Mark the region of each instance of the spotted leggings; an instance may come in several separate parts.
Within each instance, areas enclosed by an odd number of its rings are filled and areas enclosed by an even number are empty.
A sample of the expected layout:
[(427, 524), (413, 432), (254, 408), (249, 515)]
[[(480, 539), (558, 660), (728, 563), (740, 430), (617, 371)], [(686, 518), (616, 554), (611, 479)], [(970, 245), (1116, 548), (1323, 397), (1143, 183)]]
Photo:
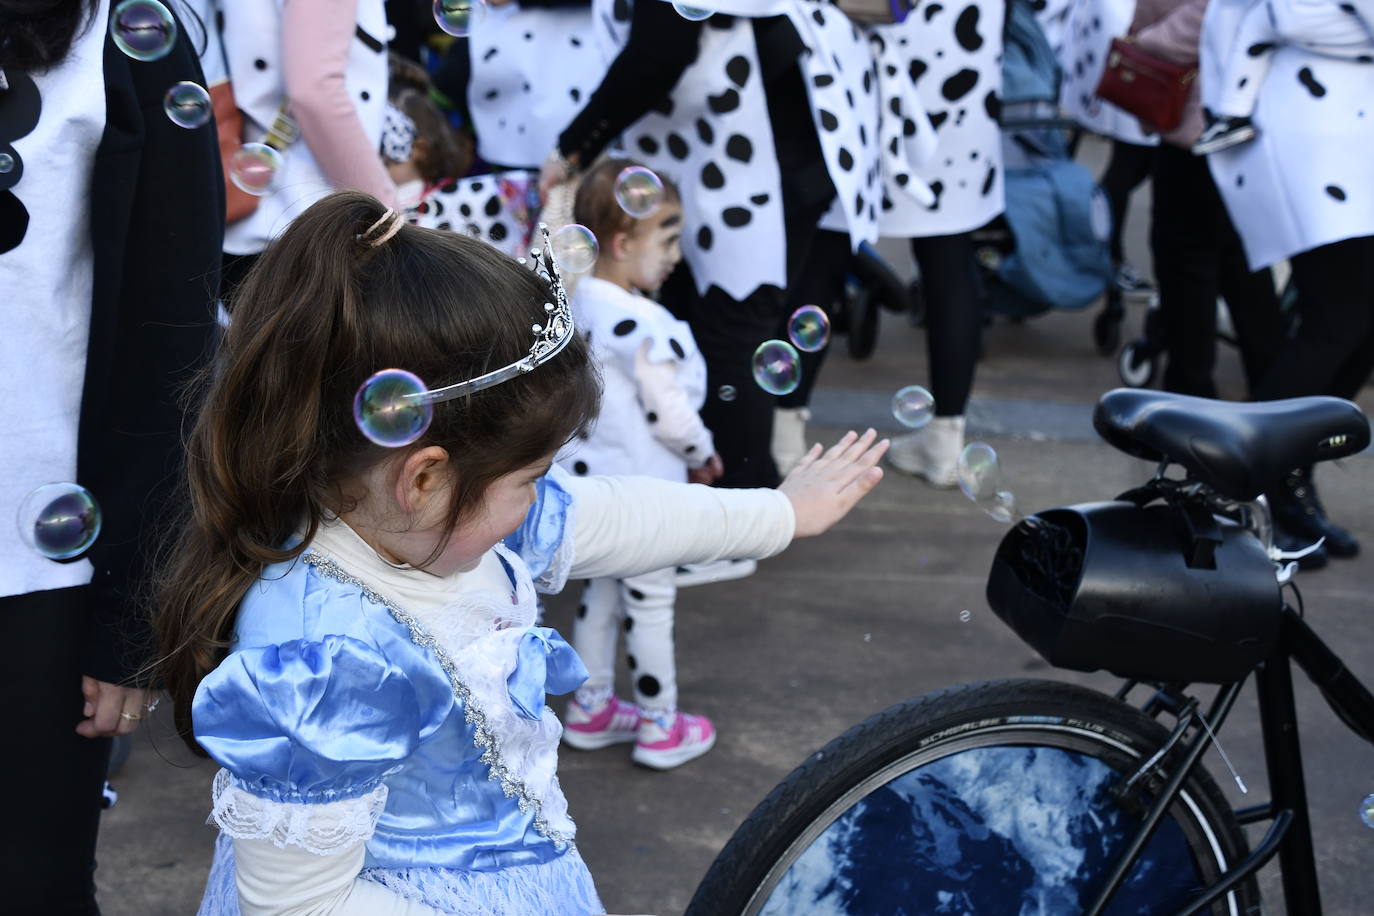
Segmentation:
[(670, 568), (623, 579), (603, 578), (589, 580), (583, 593), (573, 630), (573, 645), (589, 671), (589, 679), (578, 692), (578, 701), (594, 703), (610, 695), (614, 688), (616, 644), (620, 629), (624, 631), (628, 665), (632, 679), (635, 703), (655, 716), (676, 710), (677, 692), (673, 629), (673, 621), (676, 587), (674, 582), (675, 568)]

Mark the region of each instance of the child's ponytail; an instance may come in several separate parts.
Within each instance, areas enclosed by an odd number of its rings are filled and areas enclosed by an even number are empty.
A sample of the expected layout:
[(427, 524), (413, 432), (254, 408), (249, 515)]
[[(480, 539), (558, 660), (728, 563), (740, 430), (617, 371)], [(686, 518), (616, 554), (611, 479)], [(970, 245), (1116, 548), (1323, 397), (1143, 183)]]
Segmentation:
[[(529, 324), (540, 317), (550, 291), (530, 271), (483, 244), (454, 234), (401, 226), (375, 199), (360, 193), (333, 194), (304, 212), (263, 255), (235, 296), (232, 320), (220, 352), (203, 382), (202, 403), (188, 443), (187, 516), (158, 583), (158, 628), (162, 680), (175, 705), (178, 730), (194, 751), (189, 707), (200, 678), (218, 662), (231, 643), (238, 603), (266, 566), (299, 556), (327, 514), (348, 511), (340, 485), (394, 452), (369, 443), (352, 424), (352, 395), (367, 377), (383, 368), (406, 368), (437, 387), (518, 359), (530, 345)], [(480, 500), (490, 482), (560, 446), (595, 413), (597, 390), (583, 344), (577, 344), (529, 375), (470, 398), (438, 406), (430, 430), (412, 448), (435, 443), (447, 448), (460, 473), (450, 517), (453, 526)]]

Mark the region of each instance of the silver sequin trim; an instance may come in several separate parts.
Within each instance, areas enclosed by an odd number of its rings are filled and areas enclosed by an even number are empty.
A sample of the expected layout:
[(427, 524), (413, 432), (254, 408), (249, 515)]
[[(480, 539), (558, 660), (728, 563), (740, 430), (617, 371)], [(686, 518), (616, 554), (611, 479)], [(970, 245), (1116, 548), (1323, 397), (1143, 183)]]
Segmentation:
[(522, 781), (514, 776), (502, 759), (499, 737), (488, 727), (485, 714), (470, 690), (460, 677), (454, 662), (433, 636), (426, 631), (416, 619), (329, 559), (318, 554), (307, 553), (301, 558), (327, 577), (358, 589), (371, 601), (387, 609), (394, 619), (408, 629), (415, 644), (432, 652), (447, 676), (455, 697), (464, 707), (465, 720), (474, 726), (474, 744), (483, 751), (478, 760), (489, 766), (489, 778), (498, 781), (506, 797), (515, 798), (522, 813), (534, 812), (533, 826), (538, 833), (550, 840), (560, 852), (572, 842), (567, 834), (550, 827), (542, 815), (542, 802)]

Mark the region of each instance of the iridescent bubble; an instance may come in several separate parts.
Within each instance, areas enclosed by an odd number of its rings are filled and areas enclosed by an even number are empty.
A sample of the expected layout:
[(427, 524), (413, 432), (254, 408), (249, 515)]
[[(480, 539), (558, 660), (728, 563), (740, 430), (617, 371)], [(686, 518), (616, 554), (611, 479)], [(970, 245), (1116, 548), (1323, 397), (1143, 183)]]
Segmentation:
[(797, 350), (789, 343), (775, 339), (763, 342), (754, 352), (752, 362), (753, 377), (758, 385), (768, 393), (776, 395), (787, 395), (798, 387), (801, 377), (800, 359)]
[(972, 442), (965, 446), (957, 461), (957, 474), (960, 487), (966, 496), (996, 520), (1009, 523), (1015, 519), (1015, 501), (1012, 492), (1003, 486), (1002, 471), (996, 451), (988, 444), (981, 442)]
[(189, 129), (201, 127), (209, 121), (212, 113), (212, 105), (208, 91), (197, 83), (186, 81), (175, 83), (164, 95), (164, 110), (171, 121), (178, 126)]
[(1363, 823), (1369, 827), (1374, 828), (1374, 793), (1365, 797), (1360, 805), (1360, 816)]
[(825, 312), (816, 305), (804, 305), (792, 313), (788, 326), (788, 334), (790, 342), (799, 350), (809, 352), (817, 352), (823, 349), (828, 342), (830, 333), (830, 322)]
[(673, 2), (672, 6), (677, 13), (685, 19), (692, 21), (702, 21), (710, 17), (714, 11), (695, 7), (679, 2)]
[(637, 219), (645, 218), (651, 215), (658, 209), (663, 197), (663, 184), (657, 175), (647, 168), (640, 166), (628, 166), (619, 173), (614, 188), (614, 195), (620, 207), (630, 216)]
[(468, 37), (475, 26), (479, 25), (486, 15), (486, 3), (481, 0), (434, 0), (432, 8), (434, 18), (440, 29), (451, 36), (460, 37)]
[(262, 143), (245, 143), (231, 155), (229, 167), (229, 176), (234, 185), (246, 193), (256, 196), (263, 196), (270, 193), (272, 183), (283, 162), (281, 154), (274, 148)]
[(399, 369), (385, 369), (371, 376), (358, 389), (353, 402), (353, 413), (356, 424), (365, 437), (376, 444), (388, 447), (400, 447), (414, 442), (428, 429), (433, 417), (433, 405), (417, 396), (426, 390), (425, 384), (415, 374)]
[(893, 395), (891, 407), (894, 418), (904, 426), (915, 429), (923, 427), (929, 423), (933, 417), (935, 408), (933, 395), (924, 387), (916, 385), (908, 385), (899, 390)]
[(102, 522), (101, 511), (93, 496), (86, 488), (74, 483), (50, 483), (34, 489), (21, 502), (18, 515), (18, 525), (21, 538), (28, 546), (43, 556), (55, 560), (64, 560), (76, 557), (88, 550), (100, 533)]
[(737, 392), (734, 386), (730, 385), (721, 385), (717, 392), (719, 399), (724, 402), (731, 402), (735, 400)]
[(152, 61), (164, 57), (175, 44), (177, 33), (176, 23), (169, 9), (157, 0), (125, 0), (116, 7), (110, 23), (111, 35), (116, 46), (129, 57), (141, 61)]
[(583, 273), (593, 268), (599, 252), (598, 242), (592, 231), (582, 225), (574, 223), (563, 226), (553, 233), (550, 242), (551, 251), (556, 262), (562, 269), (575, 273)]

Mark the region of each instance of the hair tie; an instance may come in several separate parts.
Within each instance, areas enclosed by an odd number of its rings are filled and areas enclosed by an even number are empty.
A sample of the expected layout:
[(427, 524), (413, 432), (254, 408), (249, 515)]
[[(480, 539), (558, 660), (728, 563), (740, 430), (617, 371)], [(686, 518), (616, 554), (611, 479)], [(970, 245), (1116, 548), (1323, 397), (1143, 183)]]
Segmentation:
[[(354, 237), (359, 241), (363, 241), (369, 248), (377, 248), (395, 235), (405, 222), (399, 213), (388, 207), (383, 214), (362, 233)], [(389, 220), (391, 221), (390, 225), (375, 238), (368, 238)]]

